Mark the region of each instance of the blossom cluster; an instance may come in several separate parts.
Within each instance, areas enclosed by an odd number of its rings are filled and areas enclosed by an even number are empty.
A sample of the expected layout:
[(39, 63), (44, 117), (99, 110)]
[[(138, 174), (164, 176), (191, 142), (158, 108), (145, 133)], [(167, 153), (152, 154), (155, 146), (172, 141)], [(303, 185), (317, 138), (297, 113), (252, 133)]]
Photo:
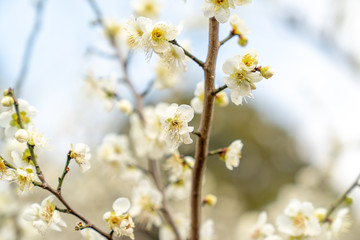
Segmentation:
[[(336, 239), (339, 235), (339, 233), (348, 229), (350, 224), (349, 215), (349, 208), (342, 208), (338, 210), (336, 216), (330, 219), (325, 219), (327, 211), (326, 209), (322, 208), (315, 209), (311, 202), (302, 202), (296, 199), (292, 199), (289, 204), (284, 210), (284, 213), (278, 216), (276, 220), (276, 228), (271, 224), (267, 222), (267, 216), (266, 212), (262, 212), (259, 216), (258, 221), (252, 229), (250, 234), (252, 240), (274, 240), (297, 239)], [(277, 228), (278, 233), (275, 232)]]

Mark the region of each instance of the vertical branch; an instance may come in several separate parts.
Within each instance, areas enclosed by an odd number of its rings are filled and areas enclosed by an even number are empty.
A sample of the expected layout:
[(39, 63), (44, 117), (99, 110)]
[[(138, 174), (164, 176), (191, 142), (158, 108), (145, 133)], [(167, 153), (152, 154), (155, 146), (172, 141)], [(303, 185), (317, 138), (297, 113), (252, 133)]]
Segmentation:
[(191, 227), (190, 240), (200, 240), (201, 211), (201, 190), (203, 176), (208, 153), (208, 149), (210, 133), (212, 123), (215, 95), (211, 94), (214, 90), (215, 68), (218, 51), (220, 44), (218, 40), (219, 24), (213, 17), (209, 21), (209, 38), (208, 55), (204, 67), (205, 80), (204, 99), (204, 106), (199, 129), (200, 135), (197, 139), (195, 157), (196, 161), (193, 170), (192, 182), (191, 201)]
[(29, 36), (26, 43), (25, 50), (23, 56), (21, 68), (18, 76), (16, 80), (15, 87), (16, 91), (19, 93), (21, 92), (21, 88), (25, 80), (29, 67), (35, 43), (39, 34), (41, 28), (43, 15), (43, 11), (47, 0), (39, 0), (36, 4), (36, 6), (35, 21)]

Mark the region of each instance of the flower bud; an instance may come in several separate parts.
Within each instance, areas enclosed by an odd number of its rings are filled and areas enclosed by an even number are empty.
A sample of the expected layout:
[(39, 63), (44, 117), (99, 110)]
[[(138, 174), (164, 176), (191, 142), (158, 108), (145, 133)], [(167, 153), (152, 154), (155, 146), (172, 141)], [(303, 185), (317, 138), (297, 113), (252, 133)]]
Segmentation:
[(261, 67), (260, 73), (261, 71), (261, 75), (266, 79), (269, 79), (270, 78), (274, 75), (274, 71), (272, 67), (267, 66), (262, 68)]
[(129, 100), (124, 99), (122, 100), (120, 100), (117, 105), (118, 105), (118, 109), (122, 112), (128, 115), (132, 113), (133, 111), (133, 107)]
[(205, 196), (203, 200), (203, 204), (205, 205), (214, 206), (217, 202), (217, 197), (215, 195), (209, 194)]
[(226, 93), (224, 92), (220, 92), (216, 94), (215, 99), (215, 103), (219, 106), (224, 107), (228, 105), (229, 101), (229, 100)]
[(15, 137), (18, 142), (23, 143), (28, 141), (29, 137), (29, 136), (28, 132), (24, 129), (20, 129), (15, 133)]
[(1, 100), (1, 102), (2, 106), (7, 107), (11, 107), (14, 103), (14, 101), (12, 97), (6, 96)]
[(11, 94), (12, 90), (13, 89), (7, 88), (9, 89), (4, 90), (3, 95), (5, 96), (9, 96)]
[(248, 38), (244, 36), (240, 36), (238, 40), (238, 44), (243, 47), (245, 47), (248, 43)]

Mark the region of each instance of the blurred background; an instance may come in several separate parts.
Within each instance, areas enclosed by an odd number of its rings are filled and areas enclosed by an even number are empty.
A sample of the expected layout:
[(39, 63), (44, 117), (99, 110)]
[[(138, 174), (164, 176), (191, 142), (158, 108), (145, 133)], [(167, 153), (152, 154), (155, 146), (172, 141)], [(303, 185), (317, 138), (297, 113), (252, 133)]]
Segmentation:
[[(291, 198), (312, 201), (316, 207), (329, 207), (351, 184), (360, 172), (360, 80), (360, 27), (360, 2), (356, 0), (256, 0), (251, 4), (231, 11), (240, 16), (251, 30), (248, 45), (242, 49), (233, 38), (221, 48), (217, 64), (216, 82), (221, 86), (224, 75), (221, 69), (224, 60), (252, 48), (257, 48), (259, 55), (259, 64), (275, 68), (275, 76), (258, 84), (252, 99), (242, 106), (231, 104), (226, 108), (216, 108), (210, 149), (228, 146), (234, 139), (242, 139), (244, 146), (240, 167), (230, 173), (216, 157), (209, 158), (205, 190), (218, 196), (218, 205), (213, 208), (204, 208), (204, 219), (211, 218), (215, 219), (216, 239), (247, 239), (242, 229), (252, 222), (252, 211), (268, 210), (272, 221), (281, 212)], [(128, 119), (116, 110), (107, 112), (103, 102), (86, 91), (84, 79), (89, 71), (104, 77), (122, 74), (116, 61), (99, 53), (111, 53), (111, 49), (99, 27), (94, 24), (95, 17), (86, 0), (66, 1), (47, 0), (43, 2), (38, 31), (24, 80), (19, 95), (40, 111), (35, 120), (37, 129), (50, 139), (53, 151), (43, 153), (40, 157), (47, 176), (59, 176), (71, 143), (84, 142), (90, 146), (94, 154), (104, 135), (111, 132), (128, 133)], [(14, 87), (20, 73), (26, 44), (37, 17), (36, 11), (37, 1), (25, 0), (0, 0), (0, 89)], [(120, 186), (117, 177), (110, 177), (103, 171), (96, 171), (102, 166), (93, 158), (93, 168), (83, 176), (75, 170), (65, 182), (64, 194), (79, 212), (86, 212), (94, 222), (105, 228), (102, 217), (117, 197), (129, 194), (130, 189)], [(178, 40), (188, 43), (190, 51), (200, 59), (205, 59), (207, 48), (207, 20), (201, 13), (201, 1), (163, 0), (163, 8), (158, 19), (177, 25), (184, 25)], [(202, 80), (202, 71), (195, 63), (187, 61), (188, 70), (184, 73), (174, 89), (160, 91), (153, 89), (145, 99), (147, 104), (162, 101), (190, 104), (196, 84)], [(137, 51), (132, 57), (130, 65), (130, 75), (140, 93), (155, 76), (154, 69), (156, 62), (154, 58), (147, 60), (143, 51)], [(37, 189), (30, 194), (18, 198), (16, 194), (9, 194), (8, 185), (3, 185), (0, 195), (0, 215), (5, 217), (11, 201), (14, 209), (21, 209), (23, 205), (41, 201), (47, 194)], [(125, 22), (133, 12), (129, 1), (119, 0), (98, 0), (105, 17)], [(354, 202), (352, 209), (354, 223), (350, 233), (341, 235), (341, 239), (358, 239), (358, 222), (360, 207), (360, 192), (356, 189), (352, 195)], [(64, 231), (68, 239), (80, 239), (80, 234), (72, 232), (76, 221), (73, 217), (66, 217), (69, 228)], [(0, 225), (0, 239), (15, 239), (4, 226), (14, 224), (8, 220)], [(221, 24), (220, 39), (226, 38), (231, 28), (229, 23)], [(65, 235), (48, 232), (43, 239), (65, 239)], [(144, 234), (143, 239), (157, 239), (157, 230)], [(182, 153), (192, 156), (194, 145), (182, 148)], [(174, 208), (183, 209), (186, 203), (178, 203)], [(6, 155), (6, 144), (2, 142), (2, 155)], [(194, 118), (193, 125), (198, 126), (198, 118)], [(56, 184), (56, 177), (48, 181)], [(132, 102), (131, 95), (124, 93)], [(229, 223), (234, 227), (229, 231)]]

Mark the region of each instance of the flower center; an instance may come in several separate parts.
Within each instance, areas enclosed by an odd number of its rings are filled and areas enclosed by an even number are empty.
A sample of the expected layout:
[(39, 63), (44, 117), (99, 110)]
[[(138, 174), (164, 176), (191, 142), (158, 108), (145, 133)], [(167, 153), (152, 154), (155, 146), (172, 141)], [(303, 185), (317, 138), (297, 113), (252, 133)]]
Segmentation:
[(251, 56), (251, 54), (247, 54), (243, 56), (242, 61), (245, 65), (249, 67), (253, 65), (256, 61), (256, 58)]
[(304, 229), (305, 227), (305, 222), (306, 220), (304, 216), (300, 213), (297, 213), (299, 214), (295, 217), (293, 219), (294, 226), (300, 229)]
[(49, 221), (52, 219), (55, 209), (55, 205), (53, 204), (47, 204), (45, 208), (40, 214), (40, 215), (44, 220)]
[(155, 42), (156, 41), (166, 40), (162, 30), (159, 28), (154, 28), (152, 32), (152, 38)]

